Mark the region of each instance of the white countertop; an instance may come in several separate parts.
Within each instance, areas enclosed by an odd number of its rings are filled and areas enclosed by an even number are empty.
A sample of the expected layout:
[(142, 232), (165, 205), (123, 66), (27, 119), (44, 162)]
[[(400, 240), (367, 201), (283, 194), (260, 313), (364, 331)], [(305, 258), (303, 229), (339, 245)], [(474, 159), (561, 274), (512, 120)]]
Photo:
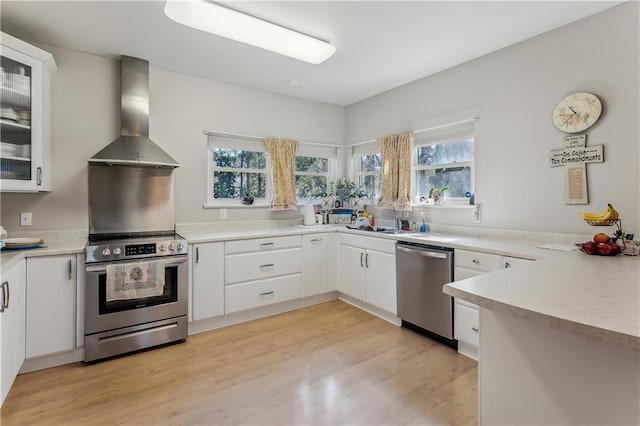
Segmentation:
[(4, 270), (9, 268), (24, 258), (32, 257), (58, 255), (82, 253), (85, 249), (87, 239), (83, 237), (73, 237), (75, 238), (45, 240), (42, 248), (38, 248), (15, 250), (3, 250), (0, 255), (0, 270)]
[[(397, 235), (347, 229), (341, 225), (325, 225), (307, 226), (299, 225), (278, 228), (216, 232), (184, 232), (180, 233), (191, 243), (198, 243), (340, 231), (358, 235), (449, 247), (538, 260), (530, 264), (485, 274), (444, 285), (444, 292), (452, 296), (491, 309), (553, 327), (560, 328), (601, 341), (617, 344), (640, 351), (640, 256), (633, 257), (621, 255), (612, 257), (588, 256), (577, 251), (566, 252), (536, 248), (536, 243), (495, 240), (448, 234)], [(86, 238), (45, 240), (44, 248), (1, 252), (0, 267), (4, 269), (27, 257), (82, 253), (86, 244)]]

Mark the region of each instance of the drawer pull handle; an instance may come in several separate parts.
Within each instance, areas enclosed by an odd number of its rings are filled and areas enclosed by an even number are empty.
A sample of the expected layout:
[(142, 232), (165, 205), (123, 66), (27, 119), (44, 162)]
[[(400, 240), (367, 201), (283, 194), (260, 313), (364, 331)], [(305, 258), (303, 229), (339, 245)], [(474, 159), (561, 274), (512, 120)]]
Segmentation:
[(261, 269), (272, 268), (274, 267), (274, 264), (263, 264), (265, 265), (260, 265), (260, 267)]
[(321, 242), (324, 240), (322, 239), (311, 239), (311, 241), (312, 243), (317, 242)]
[(480, 330), (476, 327), (472, 327), (472, 329), (474, 332), (478, 332)]
[(260, 248), (262, 249), (271, 248), (274, 246), (274, 243), (272, 242), (268, 243), (264, 243), (260, 244)]
[(261, 293), (260, 294), (261, 297), (266, 296), (273, 295), (274, 293), (274, 291), (270, 291)]
[(507, 269), (505, 268), (510, 268), (511, 266), (509, 262), (507, 262), (509, 261), (505, 262), (504, 268)]
[(473, 259), (472, 261), (474, 264), (478, 264), (481, 262), (477, 259)]

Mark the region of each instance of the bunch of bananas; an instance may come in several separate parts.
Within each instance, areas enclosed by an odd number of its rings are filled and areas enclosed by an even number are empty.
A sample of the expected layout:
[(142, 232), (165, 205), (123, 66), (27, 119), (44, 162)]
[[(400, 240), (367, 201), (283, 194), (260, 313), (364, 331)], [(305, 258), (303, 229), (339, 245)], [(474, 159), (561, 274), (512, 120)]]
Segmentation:
[(581, 217), (588, 221), (599, 221), (614, 220), (619, 218), (619, 214), (610, 203), (607, 208), (603, 213), (596, 213), (580, 212)]

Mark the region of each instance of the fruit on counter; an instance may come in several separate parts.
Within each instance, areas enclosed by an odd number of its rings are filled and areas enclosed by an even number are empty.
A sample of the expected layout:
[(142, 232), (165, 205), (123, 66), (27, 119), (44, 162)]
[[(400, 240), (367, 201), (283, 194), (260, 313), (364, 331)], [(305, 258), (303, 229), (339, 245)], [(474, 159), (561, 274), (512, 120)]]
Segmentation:
[(600, 220), (619, 219), (619, 214), (610, 203), (607, 208), (603, 213), (597, 213), (579, 212), (583, 219), (588, 220)]
[(596, 243), (590, 241), (582, 244), (582, 251), (586, 253), (591, 255), (593, 254), (597, 254), (597, 250)]
[(603, 242), (603, 243), (596, 243), (597, 253), (604, 256), (609, 256), (614, 255), (619, 253), (620, 249), (620, 248), (617, 244), (613, 243), (608, 243)]
[(593, 240), (596, 243), (607, 243), (610, 241), (610, 237), (607, 235), (603, 233), (598, 233), (594, 235)]

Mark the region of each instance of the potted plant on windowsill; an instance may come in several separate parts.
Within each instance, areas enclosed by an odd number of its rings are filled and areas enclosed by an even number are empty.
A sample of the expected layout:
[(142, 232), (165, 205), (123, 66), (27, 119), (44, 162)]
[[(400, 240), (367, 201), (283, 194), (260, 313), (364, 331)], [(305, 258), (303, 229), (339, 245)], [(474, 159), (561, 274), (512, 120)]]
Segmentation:
[(352, 208), (356, 210), (364, 209), (364, 200), (369, 199), (370, 195), (364, 190), (363, 186), (356, 187), (354, 182), (349, 195), (349, 198), (351, 198)]
[(241, 200), (242, 204), (248, 205), (252, 205), (254, 201), (255, 195), (250, 189), (245, 189), (244, 192), (243, 199)]
[(440, 188), (431, 188), (428, 198), (434, 199), (433, 200), (434, 204), (442, 204), (442, 202), (444, 198), (444, 192), (448, 190), (448, 187), (444, 187)]

